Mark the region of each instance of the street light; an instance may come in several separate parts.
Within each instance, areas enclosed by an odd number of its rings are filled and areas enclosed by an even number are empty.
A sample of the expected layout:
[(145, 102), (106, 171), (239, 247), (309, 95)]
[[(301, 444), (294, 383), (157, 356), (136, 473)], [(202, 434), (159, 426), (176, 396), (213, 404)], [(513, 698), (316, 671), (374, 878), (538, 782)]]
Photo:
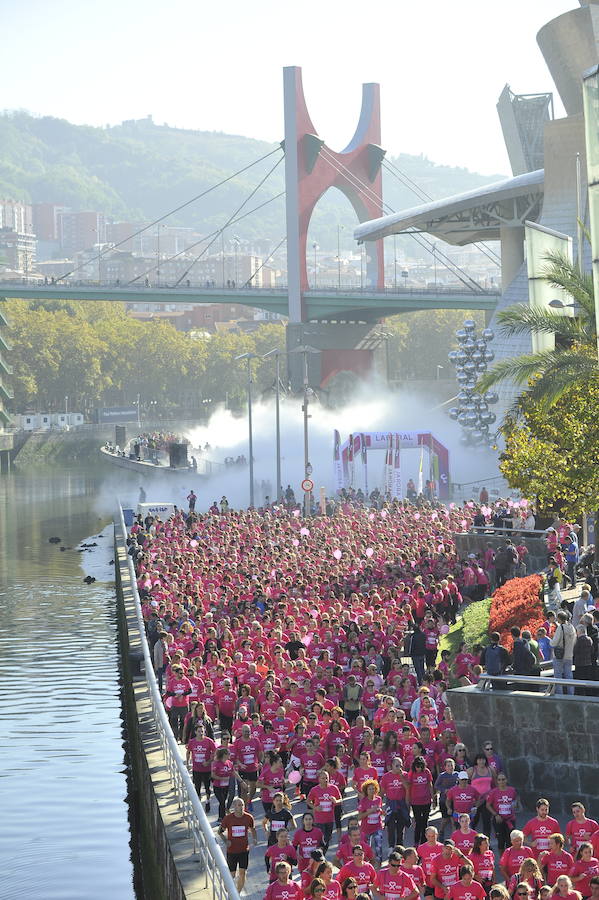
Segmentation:
[(394, 291), (397, 292), (397, 261), (396, 238), (396, 234), (393, 235), (394, 259)]
[(64, 397), (65, 405), (65, 416), (68, 415), (68, 395)]
[[(303, 385), (304, 395), (302, 408), (304, 428), (304, 474), (305, 478), (309, 478), (313, 470), (312, 466), (309, 461), (309, 444), (308, 433), (309, 407), (309, 400), (310, 390), (308, 372), (308, 354), (316, 354), (322, 351), (308, 345), (301, 345), (288, 352), (303, 354)], [(304, 491), (304, 515), (306, 518), (310, 515), (311, 505), (312, 491)]]
[(560, 299), (555, 298), (548, 302), (548, 306), (557, 309), (575, 309), (577, 304), (567, 304), (563, 303)]
[(314, 279), (313, 288), (316, 289), (317, 277), (317, 251), (319, 248), (317, 243), (313, 241), (314, 260)]
[(440, 378), (440, 371), (444, 369), (444, 366), (437, 364), (436, 367), (436, 380), (439, 380)]
[(248, 379), (247, 386), (248, 408), (249, 449), (249, 471), (250, 493), (250, 499), (249, 506), (254, 508), (254, 488), (253, 465), (253, 441), (252, 418), (252, 384), (251, 361), (253, 359), (259, 358), (256, 354), (250, 353), (246, 353), (235, 357), (235, 361), (242, 360), (247, 360), (247, 371)]
[(340, 231), (345, 227), (338, 224), (337, 227), (337, 251), (338, 273), (338, 290), (341, 291), (341, 267), (340, 244)]
[(277, 503), (281, 498), (281, 453), (280, 430), (280, 358), (283, 352), (279, 348), (274, 348), (262, 357), (264, 359), (274, 356), (276, 364), (276, 385), (275, 389), (276, 413), (276, 493)]

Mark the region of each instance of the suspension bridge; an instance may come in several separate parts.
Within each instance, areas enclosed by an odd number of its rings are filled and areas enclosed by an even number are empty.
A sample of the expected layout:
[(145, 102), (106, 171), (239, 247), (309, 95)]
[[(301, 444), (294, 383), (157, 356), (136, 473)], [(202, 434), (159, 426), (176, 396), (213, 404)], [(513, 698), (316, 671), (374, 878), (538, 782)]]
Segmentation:
[[(306, 106), (299, 67), (284, 68), (285, 139), (280, 145), (155, 219), (120, 242), (98, 247), (97, 254), (45, 283), (32, 278), (0, 282), (0, 298), (45, 299), (53, 298), (152, 304), (198, 304), (235, 303), (288, 317), (287, 338), (288, 349), (307, 343), (329, 355), (325, 368), (328, 374), (343, 370), (366, 371), (364, 353), (372, 353), (375, 346), (368, 338), (378, 320), (400, 313), (438, 309), (483, 310), (490, 316), (500, 297), (499, 291), (485, 289), (421, 231), (406, 231), (426, 254), (453, 273), (454, 287), (437, 284), (423, 288), (387, 286), (384, 279), (383, 240), (368, 241), (364, 277), (361, 288), (320, 288), (308, 278), (307, 247), (309, 222), (319, 199), (333, 186), (348, 198), (360, 223), (394, 212), (382, 198), (382, 169), (411, 190), (421, 201), (429, 196), (392, 162), (385, 160), (385, 152), (380, 145), (380, 101), (378, 84), (363, 84), (362, 105), (358, 124), (352, 140), (342, 152), (333, 151), (317, 136)], [(153, 230), (167, 219), (268, 160), (270, 167), (220, 227), (171, 256), (160, 259), (124, 284), (101, 279), (103, 261), (121, 246), (146, 231)], [(225, 231), (285, 195), (286, 234), (245, 283), (218, 286), (194, 276), (194, 267), (222, 237)], [(257, 273), (285, 243), (287, 256), (287, 283), (270, 290), (254, 284)], [(285, 189), (264, 197), (280, 164), (285, 164)], [(167, 285), (160, 276), (169, 263), (176, 263), (178, 275)], [(493, 249), (481, 243), (480, 250), (497, 266), (501, 262)], [(311, 367), (310, 382), (321, 384), (321, 369)], [(90, 267), (97, 267), (98, 279), (83, 279)]]

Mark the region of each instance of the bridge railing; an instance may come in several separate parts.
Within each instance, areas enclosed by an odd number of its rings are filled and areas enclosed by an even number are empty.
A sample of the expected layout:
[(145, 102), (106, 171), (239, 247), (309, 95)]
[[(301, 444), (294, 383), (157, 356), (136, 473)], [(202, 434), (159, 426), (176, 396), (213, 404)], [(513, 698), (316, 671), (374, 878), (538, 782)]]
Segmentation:
[(512, 692), (513, 690), (532, 691), (540, 693), (544, 696), (550, 696), (561, 699), (572, 695), (556, 693), (556, 687), (584, 689), (586, 693), (592, 689), (597, 695), (586, 695), (585, 699), (592, 701), (599, 702), (599, 681), (580, 680), (576, 679), (555, 678), (551, 676), (530, 676), (514, 675), (507, 673), (497, 676), (493, 676), (483, 673), (477, 683), (477, 689), (482, 691), (491, 690), (506, 690)]
[[(109, 282), (68, 279), (46, 283), (38, 279), (24, 277), (15, 281), (4, 281), (0, 283), (0, 289), (5, 293), (12, 288), (27, 286), (43, 288), (53, 291), (61, 289), (84, 288), (91, 290), (104, 288), (130, 292), (133, 296), (149, 290), (174, 291), (181, 293), (202, 291), (231, 295), (248, 292), (265, 295), (286, 292), (288, 288), (287, 284), (282, 283), (272, 287), (257, 287), (251, 284), (241, 283), (237, 285), (207, 284), (201, 281), (178, 284), (171, 284), (153, 281), (130, 284), (113, 281)], [(493, 296), (500, 296), (500, 292), (494, 289), (471, 289), (440, 284), (434, 287), (400, 286), (386, 285), (382, 288), (365, 285), (336, 286), (324, 285), (312, 285), (305, 291), (305, 295), (332, 296), (369, 294), (367, 295), (416, 296), (435, 294), (462, 296), (466, 294)]]
[[(213, 900), (239, 900), (239, 895), (223, 854), (200, 802), (186, 766), (181, 757), (178, 745), (173, 735), (156, 680), (145, 631), (136, 575), (131, 556), (127, 555), (128, 566), (143, 654), (146, 681), (150, 698), (153, 718), (173, 790), (180, 810), (182, 819), (193, 841), (194, 854), (198, 854), (201, 871), (205, 874), (205, 888), (210, 889)], [(118, 504), (117, 523), (124, 543), (127, 535), (122, 506)]]

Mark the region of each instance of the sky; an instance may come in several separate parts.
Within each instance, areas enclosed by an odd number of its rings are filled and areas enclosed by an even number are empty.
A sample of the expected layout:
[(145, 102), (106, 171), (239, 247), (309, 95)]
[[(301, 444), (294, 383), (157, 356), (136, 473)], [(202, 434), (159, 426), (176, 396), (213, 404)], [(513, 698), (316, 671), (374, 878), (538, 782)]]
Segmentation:
[(423, 154), (437, 163), (462, 166), (486, 174), (509, 174), (509, 165), (494, 105), (506, 81), (517, 94), (555, 90), (536, 42), (536, 33), (549, 19), (578, 6), (578, 0), (411, 0), (382, 0), (378, 3), (351, 0), (163, 0), (0, 0), (2, 107), (65, 118), (77, 124), (106, 125), (151, 114), (156, 122), (184, 128), (227, 132), (273, 141), (283, 138), (282, 66), (301, 65), (309, 110), (318, 133), (334, 149), (342, 149), (349, 140), (357, 122), (363, 81), (381, 83), (383, 145), (389, 154)]

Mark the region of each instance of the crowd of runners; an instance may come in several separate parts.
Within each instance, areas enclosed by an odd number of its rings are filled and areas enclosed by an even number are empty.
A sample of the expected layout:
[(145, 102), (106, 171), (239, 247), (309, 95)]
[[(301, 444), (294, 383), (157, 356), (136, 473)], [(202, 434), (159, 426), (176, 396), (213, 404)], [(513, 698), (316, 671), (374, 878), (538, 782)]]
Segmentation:
[(264, 897), (268, 900), (371, 898), (415, 900), (421, 894), (444, 900), (543, 900), (553, 893), (566, 900), (599, 899), (599, 825), (574, 801), (571, 821), (562, 825), (551, 816), (548, 801), (540, 797), (535, 814), (518, 830), (523, 813), (517, 791), (508, 782), (504, 763), (491, 742), (468, 748), (460, 741), (445, 694), (449, 684), (475, 682), (482, 672), (483, 648), (462, 645), (454, 656), (439, 650), (440, 639), (459, 615), (463, 603), (484, 596), (496, 578), (491, 557), (458, 559), (451, 534), (471, 526), (476, 508), (394, 502), (375, 510), (341, 504), (335, 516), (303, 520), (295, 510), (181, 512), (166, 522), (134, 522), (129, 539), (156, 673), (174, 733), (189, 764), (197, 792), (222, 841), (228, 865), (242, 891), (251, 853), (264, 857)]

